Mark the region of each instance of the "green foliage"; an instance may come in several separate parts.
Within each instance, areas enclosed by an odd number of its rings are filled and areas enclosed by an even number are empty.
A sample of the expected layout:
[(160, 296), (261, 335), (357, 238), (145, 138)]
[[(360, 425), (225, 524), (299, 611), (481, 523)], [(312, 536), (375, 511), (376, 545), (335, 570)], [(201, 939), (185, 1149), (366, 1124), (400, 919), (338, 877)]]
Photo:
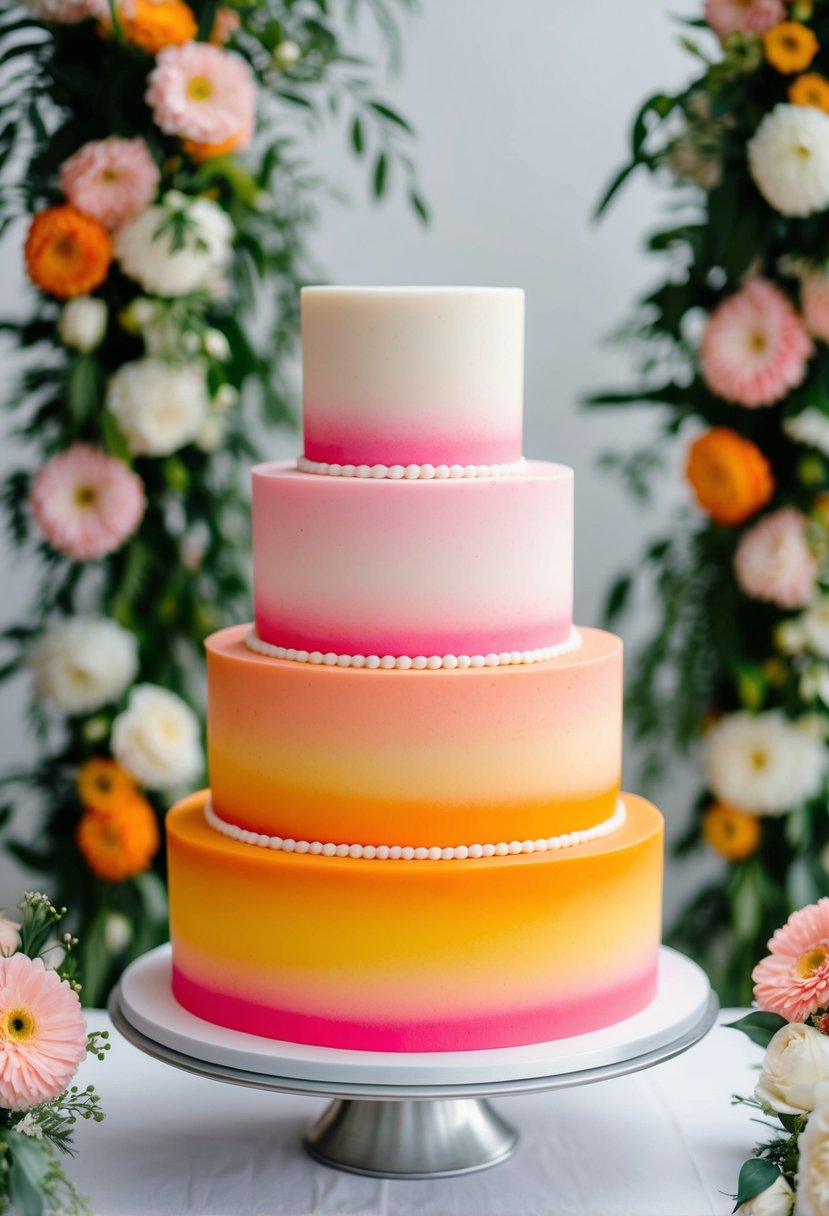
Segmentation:
[[(173, 361), (191, 357), (204, 366), (217, 444), (190, 442), (167, 457), (135, 456), (106, 403), (107, 383), (120, 366), (145, 355), (146, 329), (135, 320), (140, 288), (114, 265), (96, 295), (107, 307), (108, 325), (101, 345), (83, 352), (64, 345), (58, 329), (61, 302), (39, 293), (29, 314), (0, 322), (0, 334), (21, 352), (22, 371), (6, 402), (10, 435), (35, 455), (31, 464), (12, 470), (0, 490), (0, 500), (11, 540), (36, 561), (40, 578), (26, 619), (0, 633), (0, 681), (22, 670), (33, 642), (61, 616), (108, 616), (135, 633), (141, 662), (137, 682), (163, 685), (204, 714), (203, 641), (207, 632), (249, 616), (249, 515), (245, 468), (268, 452), (258, 437), (273, 426), (294, 427), (300, 286), (321, 279), (310, 252), (320, 201), (338, 193), (313, 162), (313, 138), (329, 124), (340, 126), (375, 200), (399, 191), (422, 221), (429, 217), (409, 152), (414, 132), (408, 120), (380, 95), (378, 68), (351, 53), (348, 42), (354, 21), (374, 21), (391, 63), (400, 61), (400, 16), (412, 0), (243, 0), (227, 4), (240, 19), (228, 48), (249, 63), (257, 88), (257, 133), (252, 152), (195, 161), (178, 140), (155, 127), (144, 97), (153, 58), (129, 43), (117, 20), (111, 37), (103, 37), (92, 22), (45, 26), (15, 4), (0, 13), (0, 231), (61, 200), (59, 166), (86, 142), (113, 135), (143, 138), (162, 175), (158, 197), (165, 199), (174, 243), (186, 240), (187, 208), (174, 202), (206, 195), (222, 206), (234, 228), (234, 249), (226, 295), (202, 292), (172, 299), (149, 297), (156, 332), (174, 335), (160, 357)], [(150, 871), (116, 883), (93, 876), (75, 844), (82, 809), (74, 781), (80, 765), (93, 756), (109, 755), (111, 725), (124, 700), (90, 714), (56, 718), (33, 698), (28, 713), (41, 750), (33, 769), (5, 776), (5, 847), (27, 867), (46, 877), (58, 902), (70, 905), (81, 936), (85, 1002), (99, 1004), (123, 965), (167, 935), (163, 848)], [(48, 458), (75, 443), (93, 444), (133, 467), (143, 481), (148, 505), (140, 528), (120, 549), (98, 560), (80, 564), (53, 551), (33, 529), (28, 503), (33, 473)], [(219, 4), (216, 0), (194, 0), (200, 38), (210, 37)], [(149, 794), (160, 824), (167, 806), (164, 796)], [(215, 330), (228, 341), (229, 357), (216, 351)], [(26, 814), (6, 824), (8, 809), (19, 802)]]

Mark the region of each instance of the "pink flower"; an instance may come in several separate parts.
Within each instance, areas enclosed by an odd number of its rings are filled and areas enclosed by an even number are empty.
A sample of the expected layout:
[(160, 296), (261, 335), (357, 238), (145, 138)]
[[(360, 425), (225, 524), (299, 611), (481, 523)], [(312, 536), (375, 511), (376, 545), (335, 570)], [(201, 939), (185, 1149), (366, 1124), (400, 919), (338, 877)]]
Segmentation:
[(734, 567), (738, 583), (745, 593), (754, 598), (771, 602), (786, 610), (804, 606), (812, 597), (818, 570), (817, 562), (806, 537), (807, 519), (802, 513), (792, 508), (784, 508), (765, 516), (745, 533), (738, 544), (734, 558)]
[(36, 524), (54, 548), (78, 561), (100, 557), (117, 549), (139, 526), (146, 504), (142, 480), (120, 461), (86, 445), (76, 444), (49, 460), (36, 475), (31, 489), (31, 503)]
[(721, 40), (736, 32), (761, 34), (776, 24), (786, 19), (786, 7), (782, 0), (706, 0), (705, 9), (705, 19)]
[(7, 958), (0, 958), (0, 1106), (8, 1110), (22, 1110), (58, 1096), (69, 1084), (86, 1052), (86, 1028), (77, 994), (55, 971), (47, 969), (41, 959), (32, 959), (18, 952)]
[(169, 46), (158, 54), (155, 69), (150, 73), (146, 99), (153, 112), (154, 121), (164, 133), (204, 144), (220, 144), (245, 132), (249, 140), (252, 131), (255, 106), (255, 89), (250, 69), (240, 57), (219, 47), (199, 42), (192, 42), (179, 46)]
[(755, 986), (754, 994), (760, 1008), (779, 1014), (791, 1022), (801, 1022), (819, 1010), (829, 1007), (829, 898), (824, 897), (816, 903), (793, 913), (785, 925), (776, 931), (767, 944), (772, 953), (756, 966), (752, 974)]
[(814, 272), (803, 277), (801, 284), (801, 306), (805, 325), (811, 335), (829, 344), (829, 274)]
[(92, 141), (85, 144), (60, 167), (60, 186), (69, 202), (111, 230), (153, 201), (157, 191), (160, 173), (143, 140), (111, 137), (100, 141)]
[(713, 312), (704, 333), (700, 351), (700, 366), (703, 377), (711, 390), (724, 399), (750, 408), (771, 405), (803, 381), (808, 360), (813, 350), (811, 341), (799, 317), (783, 293), (772, 284), (762, 279), (753, 279), (735, 294), (723, 301)]
[(92, 0), (24, 0), (24, 7), (36, 18), (45, 22), (53, 22), (57, 24), (76, 24), (90, 17), (93, 12), (93, 5)]
[(233, 34), (240, 28), (241, 20), (239, 14), (233, 9), (226, 7), (220, 7), (216, 14), (210, 40), (213, 45), (222, 45), (228, 41)]

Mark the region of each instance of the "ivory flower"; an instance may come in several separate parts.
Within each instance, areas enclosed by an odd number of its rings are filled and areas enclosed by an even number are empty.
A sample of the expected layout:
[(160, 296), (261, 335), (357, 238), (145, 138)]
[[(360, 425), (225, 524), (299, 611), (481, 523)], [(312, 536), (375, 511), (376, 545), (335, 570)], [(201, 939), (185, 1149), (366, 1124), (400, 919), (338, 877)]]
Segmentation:
[(705, 739), (705, 754), (708, 783), (717, 800), (738, 809), (760, 815), (779, 815), (820, 792), (826, 769), (826, 749), (822, 743), (787, 719), (777, 710), (754, 715), (744, 712), (726, 715), (710, 729)]
[(799, 1159), (797, 1178), (797, 1216), (824, 1216), (829, 1210), (829, 1085), (823, 1084), (816, 1088), (816, 1106), (809, 1118), (805, 1129), (798, 1138)]
[(825, 210), (829, 204), (829, 116), (816, 108), (780, 103), (764, 117), (748, 146), (749, 168), (758, 190), (772, 207), (786, 216), (805, 216)]
[(58, 331), (61, 341), (67, 346), (82, 352), (90, 352), (99, 346), (106, 332), (108, 313), (106, 302), (102, 299), (85, 296), (77, 296), (66, 303), (62, 308), (58, 323)]
[(0, 958), (0, 1106), (10, 1110), (21, 1110), (58, 1096), (69, 1084), (86, 1052), (86, 1029), (77, 994), (54, 970), (47, 969), (41, 959), (31, 959), (20, 952), (8, 958)]
[(773, 1184), (736, 1209), (733, 1216), (790, 1216), (794, 1199), (794, 1194), (789, 1184), (781, 1174), (775, 1180)]
[(818, 572), (817, 562), (809, 546), (806, 534), (807, 521), (805, 516), (791, 508), (783, 508), (765, 516), (745, 533), (738, 544), (734, 557), (734, 568), (738, 584), (746, 595), (775, 604), (785, 610), (805, 606), (813, 596)]
[(147, 788), (166, 790), (187, 786), (202, 774), (203, 760), (198, 719), (187, 704), (175, 694), (160, 687), (144, 684), (132, 690), (126, 710), (117, 716), (112, 726), (112, 749), (117, 761)]
[(33, 671), (37, 695), (45, 703), (63, 714), (89, 713), (119, 699), (134, 678), (138, 668), (137, 643), (135, 635), (112, 620), (74, 617), (52, 626), (35, 645), (30, 653), (29, 660)]
[(154, 205), (146, 208), (124, 224), (115, 234), (113, 248), (123, 271), (151, 295), (177, 297), (204, 290), (213, 294), (221, 289), (224, 274), (230, 259), (233, 226), (225, 211), (211, 199), (186, 200), (181, 210), (182, 222), (178, 228), (179, 242), (171, 222), (173, 209), (166, 205)]
[(158, 456), (169, 454), (191, 442), (199, 435), (207, 417), (208, 399), (203, 372), (199, 366), (169, 364), (156, 358), (146, 358), (134, 362), (123, 364), (112, 377), (107, 394), (107, 406), (115, 418), (132, 454)]
[(700, 348), (700, 370), (709, 388), (720, 397), (749, 409), (773, 404), (802, 382), (813, 347), (802, 323), (786, 296), (774, 284), (762, 279), (753, 279), (735, 294), (728, 297), (713, 311), (704, 332)]
[(19, 949), (21, 942), (19, 931), (21, 927), (20, 923), (12, 920), (4, 916), (0, 916), (0, 955), (7, 957)]
[(824, 454), (829, 456), (829, 416), (822, 411), (814, 407), (807, 407), (798, 414), (784, 419), (782, 426), (784, 433), (791, 439), (798, 443), (815, 448)]
[(829, 1037), (811, 1026), (796, 1021), (778, 1030), (767, 1047), (755, 1093), (758, 1100), (769, 1105), (778, 1113), (799, 1114), (812, 1112), (815, 1105), (815, 1085), (829, 1081)]
[(119, 460), (89, 446), (75, 443), (64, 452), (52, 458), (40, 469), (33, 481), (30, 499), (35, 522), (53, 548), (79, 561), (101, 557), (117, 549), (140, 524), (146, 504), (142, 480)]

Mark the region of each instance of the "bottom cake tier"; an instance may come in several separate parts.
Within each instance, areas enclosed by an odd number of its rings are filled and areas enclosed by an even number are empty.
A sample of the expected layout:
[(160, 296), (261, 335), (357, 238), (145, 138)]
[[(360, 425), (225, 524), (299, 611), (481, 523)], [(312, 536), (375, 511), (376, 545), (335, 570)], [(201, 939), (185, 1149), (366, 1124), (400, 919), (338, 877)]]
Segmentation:
[(229, 839), (212, 828), (204, 817), (209, 795), (201, 793), (176, 804), (167, 817), (174, 996), (184, 1008), (210, 1022), (273, 1039), (357, 1050), (425, 1052), (498, 1048), (563, 1038), (613, 1024), (643, 1009), (655, 996), (661, 923), (662, 817), (645, 800), (624, 794), (625, 821), (608, 837), (566, 847), (499, 856), (445, 860), (385, 860), (287, 852)]

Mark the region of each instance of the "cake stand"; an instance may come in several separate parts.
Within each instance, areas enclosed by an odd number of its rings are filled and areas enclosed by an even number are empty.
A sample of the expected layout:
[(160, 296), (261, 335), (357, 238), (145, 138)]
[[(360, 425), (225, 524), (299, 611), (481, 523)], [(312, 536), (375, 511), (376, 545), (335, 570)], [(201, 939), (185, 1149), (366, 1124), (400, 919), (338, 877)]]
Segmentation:
[(132, 963), (111, 995), (108, 1008), (115, 1028), (136, 1047), (160, 1061), (207, 1078), (260, 1089), (334, 1098), (304, 1141), (307, 1152), (320, 1163), (355, 1174), (398, 1179), (423, 1179), (470, 1173), (506, 1161), (518, 1143), (518, 1133), (488, 1103), (485, 1098), (589, 1084), (654, 1066), (694, 1046), (713, 1025), (719, 1005), (702, 970), (682, 955), (665, 947), (661, 948), (658, 995), (646, 1010), (612, 1027), (549, 1043), (485, 1051), (398, 1054), (348, 1051), (278, 1042), (212, 1025), (179, 1007), (171, 992), (171, 950), (167, 944)]

